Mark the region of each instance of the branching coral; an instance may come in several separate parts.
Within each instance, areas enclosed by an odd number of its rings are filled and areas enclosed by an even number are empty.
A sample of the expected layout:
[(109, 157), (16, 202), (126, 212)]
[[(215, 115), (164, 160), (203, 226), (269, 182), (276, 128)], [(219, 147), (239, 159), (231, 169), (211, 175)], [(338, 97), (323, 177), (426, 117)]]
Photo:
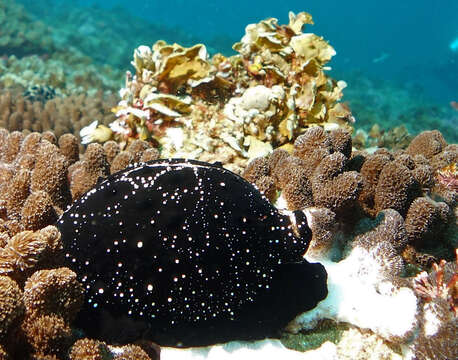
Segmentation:
[(374, 203), (375, 213), (388, 208), (393, 208), (405, 216), (409, 206), (413, 200), (420, 195), (419, 186), (412, 174), (410, 169), (403, 165), (394, 161), (386, 165), (385, 165), (380, 173), (376, 188), (375, 189)]
[[(289, 25), (278, 25), (274, 18), (247, 27), (245, 36), (234, 47), (240, 54), (229, 58), (218, 54), (209, 59), (205, 46), (199, 44), (188, 48), (159, 41), (152, 48), (140, 46), (134, 53), (135, 75), (127, 74), (121, 102), (109, 112), (116, 103), (102, 95), (59, 97), (62, 89), (56, 91), (57, 97), (36, 102), (6, 91), (0, 96), (0, 125), (12, 130), (28, 130), (21, 133), (0, 131), (0, 357), (22, 355), (38, 359), (59, 359), (69, 353), (71, 359), (154, 359), (151, 353), (137, 346), (114, 347), (96, 340), (82, 339), (73, 344), (71, 324), (82, 302), (83, 288), (72, 271), (60, 267), (60, 233), (51, 225), (70, 202), (92, 187), (98, 180), (135, 162), (159, 158), (159, 147), (163, 156), (183, 156), (227, 163), (239, 172), (249, 159), (254, 159), (243, 174), (270, 199), (291, 210), (304, 209), (314, 235), (307, 255), (315, 259), (339, 260), (346, 244), (350, 254), (339, 263), (329, 263), (331, 297), (321, 307), (329, 317), (368, 328), (390, 340), (407, 342), (419, 334), (411, 346), (417, 358), (456, 358), (456, 351), (448, 346), (456, 336), (456, 265), (442, 261), (434, 265), (430, 274), (423, 272), (414, 279), (415, 294), (403, 286), (404, 262), (400, 255), (412, 251), (415, 258), (433, 256), (421, 253), (429, 246), (449, 252), (454, 239), (446, 239), (445, 230), (452, 225), (457, 196), (456, 179), (457, 145), (448, 145), (438, 131), (421, 133), (405, 151), (379, 150), (374, 154), (352, 152), (352, 142), (349, 131), (353, 119), (348, 108), (339, 101), (346, 83), (333, 81), (325, 75), (326, 65), (335, 53), (328, 43), (316, 35), (302, 33), (302, 27), (313, 23), (308, 13), (290, 14)], [(375, 218), (374, 223), (360, 231), (352, 242), (345, 244), (341, 233), (366, 215)], [(90, 144), (80, 161), (78, 132), (95, 120), (99, 121), (85, 130), (89, 140), (99, 140), (104, 145)], [(36, 77), (29, 71), (21, 77), (14, 74), (1, 74), (0, 81), (21, 84)], [(30, 64), (40, 67), (43, 61), (34, 58), (25, 61), (9, 58), (7, 66)], [(408, 136), (400, 129), (392, 138), (402, 140), (404, 149)], [(66, 74), (56, 74), (56, 81), (61, 85)], [(50, 129), (56, 133), (30, 133)], [(373, 308), (388, 310), (374, 314)]]
[[(3, 218), (6, 232), (11, 236), (23, 230), (38, 230), (52, 223), (57, 219), (57, 215), (70, 203), (71, 198), (67, 176), (68, 160), (53, 143), (57, 142), (53, 134), (41, 134), (33, 133), (26, 136), (18, 132), (4, 132), (4, 140), (1, 152), (2, 183), (0, 185), (0, 197), (4, 202), (5, 212)], [(52, 143), (45, 139), (49, 139)]]
[[(107, 160), (107, 153), (111, 155), (111, 160), (128, 153), (129, 162), (151, 159), (158, 157), (158, 151), (146, 143), (134, 142), (124, 151), (120, 152), (117, 144), (108, 145), (104, 148), (96, 143), (89, 146), (81, 161), (76, 161), (79, 157), (76, 139), (73, 135), (68, 134), (58, 138), (51, 132), (41, 134), (33, 133), (26, 136), (19, 132), (9, 132), (1, 128), (0, 133), (0, 281), (0, 319), (0, 343), (4, 342), (8, 345), (5, 351), (13, 358), (22, 358), (32, 356), (37, 359), (58, 359), (63, 358), (74, 340), (71, 324), (83, 301), (83, 289), (76, 279), (76, 274), (65, 268), (60, 268), (63, 258), (60, 234), (54, 226), (50, 226), (70, 201), (69, 191), (81, 186), (71, 175), (73, 168), (85, 168), (85, 184), (109, 174), (110, 164)], [(147, 358), (143, 349), (125, 348), (126, 356)], [(69, 164), (73, 164), (69, 171)]]
[(76, 274), (67, 268), (59, 268), (48, 270), (41, 270), (36, 272), (31, 276), (27, 280), (24, 287), (24, 302), (26, 306), (28, 316), (45, 315), (57, 315), (67, 321), (71, 321), (79, 310), (83, 301), (83, 289), (81, 284), (77, 281)]
[(106, 344), (100, 341), (85, 338), (79, 340), (74, 343), (71, 349), (69, 356), (71, 360), (103, 360), (107, 358), (110, 358), (109, 354), (109, 350)]
[(405, 255), (406, 260), (421, 266), (430, 265), (434, 257), (444, 256), (454, 246), (453, 223), (451, 219), (456, 204), (457, 194), (441, 182), (438, 170), (445, 164), (449, 164), (458, 158), (458, 151), (454, 145), (448, 145), (438, 131), (427, 131), (420, 134), (414, 139), (405, 152), (401, 151), (393, 154), (383, 149), (378, 150), (375, 154), (366, 156), (360, 171), (364, 181), (363, 189), (359, 197), (359, 201), (366, 214), (373, 217), (379, 212), (387, 208), (396, 209), (405, 219), (410, 245), (406, 248)]
[(438, 263), (440, 264), (434, 263), (430, 274), (424, 271), (422, 272), (414, 278), (414, 288), (418, 295), (426, 302), (430, 302), (439, 299), (445, 300), (449, 305), (450, 310), (456, 317), (458, 310), (458, 295), (456, 286), (458, 281), (458, 252), (456, 263), (447, 265), (446, 260), (442, 260)]
[(429, 245), (429, 247), (438, 247), (437, 238), (437, 233), (441, 233), (447, 226), (451, 215), (449, 206), (443, 202), (438, 203), (426, 197), (418, 197), (413, 202), (409, 208), (406, 218), (406, 226), (410, 243), (414, 245), (421, 246)]
[(87, 126), (97, 118), (99, 124), (107, 124), (111, 122), (116, 118), (110, 110), (116, 103), (118, 99), (117, 96), (104, 94), (99, 92), (93, 96), (89, 96), (84, 94), (72, 95), (64, 98), (58, 97), (48, 101), (44, 104), (40, 102), (31, 102), (12, 91), (0, 92), (0, 126), (12, 131), (19, 130), (24, 130), (44, 132), (44, 131), (53, 130), (58, 137), (66, 133), (70, 133), (76, 136), (79, 143), (80, 139), (79, 131), (84, 127)]
[(72, 184), (71, 189), (73, 199), (79, 198), (83, 194), (94, 186), (97, 182), (99, 178), (105, 178), (109, 173), (109, 166), (103, 147), (98, 144), (90, 144), (85, 153), (83, 159), (74, 163), (69, 170), (70, 180)]
[(420, 134), (413, 139), (406, 150), (407, 154), (414, 155), (420, 154), (424, 156), (429, 159), (443, 151), (447, 145), (445, 140), (440, 132), (436, 130), (431, 131), (425, 131)]
[(25, 278), (38, 268), (58, 263), (58, 256), (61, 249), (60, 234), (54, 226), (48, 226), (36, 232), (30, 231), (24, 231), (17, 234), (8, 240), (5, 246), (0, 249), (0, 274), (9, 276), (22, 282)]
[(458, 192), (458, 171), (456, 163), (453, 163), (437, 171), (436, 178), (436, 179), (440, 186), (443, 186), (451, 191), (456, 192), (454, 193)]
[(54, 315), (44, 315), (32, 317), (27, 317), (23, 323), (22, 328), (26, 338), (36, 356), (64, 355), (70, 344), (72, 339), (72, 331), (68, 323), (65, 322), (63, 318), (53, 314)]

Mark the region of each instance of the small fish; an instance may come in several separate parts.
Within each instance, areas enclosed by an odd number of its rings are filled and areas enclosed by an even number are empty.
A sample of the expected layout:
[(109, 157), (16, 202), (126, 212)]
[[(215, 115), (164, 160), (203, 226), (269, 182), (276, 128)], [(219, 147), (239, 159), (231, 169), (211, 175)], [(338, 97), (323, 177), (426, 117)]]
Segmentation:
[(372, 59), (372, 62), (375, 63), (381, 63), (386, 61), (390, 56), (390, 54), (383, 52), (377, 57)]
[(311, 264), (303, 259), (311, 237), (305, 215), (299, 211), (282, 215), (250, 182), (218, 165), (189, 160), (169, 159), (136, 164), (109, 177), (72, 204), (58, 220), (57, 225), (62, 235), (67, 265), (75, 271), (86, 290), (86, 303), (77, 320), (77, 325), (89, 336), (120, 343), (145, 338), (153, 340), (162, 345), (183, 346), (205, 345), (228, 340), (261, 338), (274, 335), (297, 315), (312, 308), (327, 295), (326, 272), (321, 264)]

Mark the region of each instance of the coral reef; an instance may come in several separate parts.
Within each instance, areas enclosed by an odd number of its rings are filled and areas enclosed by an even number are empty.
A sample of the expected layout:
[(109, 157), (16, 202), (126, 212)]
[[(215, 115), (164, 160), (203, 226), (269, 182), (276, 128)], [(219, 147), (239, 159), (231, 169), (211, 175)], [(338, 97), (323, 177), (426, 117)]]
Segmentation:
[[(45, 26), (12, 0), (0, 3), (0, 55), (0, 128), (0, 156), (0, 359), (157, 359), (161, 350), (153, 344), (116, 346), (83, 336), (74, 326), (85, 292), (75, 273), (64, 266), (61, 235), (53, 224), (67, 206), (108, 175), (122, 170), (130, 164), (169, 156), (191, 157), (206, 161), (218, 161), (240, 173), (285, 212), (303, 210), (313, 234), (306, 258), (324, 263), (329, 275), (329, 296), (315, 312), (290, 325), (290, 330), (312, 327), (322, 317), (357, 325), (361, 329), (350, 328), (335, 346), (328, 342), (310, 353), (311, 359), (364, 358), (400, 358), (400, 345), (406, 357), (420, 359), (456, 359), (457, 307), (456, 281), (458, 276), (453, 250), (457, 245), (457, 176), (458, 148), (456, 143), (456, 111), (428, 103), (416, 90), (346, 74), (342, 77), (356, 84), (344, 92), (361, 127), (351, 139), (352, 113), (340, 100), (346, 84), (326, 76), (327, 64), (335, 53), (327, 41), (301, 29), (313, 23), (308, 13), (290, 14), (289, 25), (278, 25), (274, 18), (249, 25), (243, 38), (233, 46), (238, 55), (227, 57), (217, 54), (210, 58), (206, 47), (179, 33), (181, 46), (158, 40), (152, 47), (140, 46), (134, 54), (135, 75), (128, 73), (119, 97), (113, 94), (119, 87), (120, 72), (94, 61), (126, 66), (129, 31), (136, 34), (137, 43), (148, 43), (151, 38), (176, 39), (177, 32), (168, 28), (170, 37), (148, 35), (162, 30), (126, 15), (123, 22), (114, 22), (114, 12), (98, 9), (73, 9), (68, 17), (52, 16), (60, 11), (55, 7), (36, 17), (55, 25), (63, 21), (71, 23), (66, 33)], [(242, 354), (300, 358), (307, 355), (285, 349), (274, 340), (255, 345), (233, 344), (203, 350), (208, 358), (229, 358)], [(180, 357), (201, 356), (194, 350), (166, 349), (162, 355)], [(112, 21), (118, 30), (116, 36), (105, 24)], [(414, 138), (410, 135), (426, 128), (442, 130), (425, 131)], [(101, 144), (81, 145), (81, 137), (86, 143), (98, 140)], [(77, 47), (68, 48), (69, 38)]]
[(70, 166), (69, 170), (72, 198), (76, 199), (93, 187), (99, 180), (104, 178), (111, 174), (122, 170), (130, 164), (142, 161), (143, 162), (160, 158), (157, 148), (152, 148), (150, 144), (144, 141), (138, 140), (134, 140), (125, 150), (121, 150), (118, 144), (114, 142), (106, 142), (103, 147), (99, 144), (89, 144), (84, 154), (81, 159)]
[(32, 133), (26, 136), (18, 132), (9, 133), (3, 129), (1, 134), (4, 140), (1, 159), (2, 181), (0, 188), (0, 198), (4, 204), (3, 226), (8, 235), (12, 236), (21, 231), (41, 229), (55, 221), (57, 217), (71, 201), (70, 189), (66, 176), (66, 172), (69, 165), (67, 158), (60, 152), (58, 147), (46, 139), (56, 142), (54, 137)]
[(421, 308), (420, 317), (422, 326), (417, 340), (412, 347), (412, 351), (416, 359), (422, 360), (431, 359), (452, 359), (458, 357), (458, 349), (454, 346), (449, 344), (455, 343), (456, 335), (458, 328), (458, 320), (457, 316), (458, 302), (457, 282), (458, 280), (458, 252), (456, 252), (456, 262), (447, 262), (443, 260), (438, 264), (434, 263), (432, 271), (428, 274), (427, 272), (422, 272), (413, 279), (413, 287), (421, 301), (420, 310)]
[(83, 56), (75, 50), (70, 49), (63, 52), (52, 52), (49, 56), (41, 57), (35, 54), (23, 57), (18, 57), (15, 55), (11, 55), (4, 61), (0, 61), (0, 88), (13, 89), (18, 89), (26, 95), (30, 94), (32, 87), (51, 88), (56, 95), (88, 94), (92, 95), (100, 91), (114, 93), (119, 86), (122, 73), (107, 66), (102, 66), (93, 64), (93, 59)]
[[(93, 143), (79, 161), (78, 141), (75, 136), (67, 133), (57, 138), (52, 132), (24, 134), (16, 131), (10, 132), (1, 128), (0, 133), (0, 318), (0, 351), (12, 358), (24, 358), (32, 354), (35, 358), (63, 359), (75, 340), (72, 323), (83, 302), (83, 286), (77, 281), (76, 274), (67, 268), (62, 267), (64, 257), (60, 232), (52, 225), (70, 202), (77, 189), (81, 189), (81, 181), (90, 189), (101, 176), (109, 175), (110, 164), (107, 158), (112, 162), (119, 156), (129, 154), (126, 163), (158, 157), (157, 150), (142, 142), (133, 142), (126, 151), (120, 151), (118, 144), (106, 144), (105, 148)], [(129, 346), (121, 349), (109, 349), (114, 358), (154, 359), (152, 348), (141, 349), (134, 346)], [(86, 169), (87, 180), (68, 175), (79, 166)]]
[[(314, 206), (320, 208), (326, 208), (342, 217), (357, 205), (358, 195), (362, 188), (362, 176), (355, 171), (348, 171), (347, 167), (351, 150), (351, 137), (349, 132), (340, 129), (328, 132), (320, 127), (311, 127), (296, 139), (292, 155), (281, 149), (277, 149), (268, 157), (255, 159), (247, 167), (243, 175), (248, 180), (259, 186), (259, 182), (267, 176), (271, 178), (275, 184), (275, 188), (281, 192), (280, 202), (285, 201), (287, 210), (297, 210)], [(276, 192), (270, 191), (270, 200), (275, 201)]]
[(296, 140), (290, 154), (282, 149), (275, 149), (271, 155), (255, 159), (246, 167), (243, 176), (260, 188), (271, 201), (277, 201), (277, 206), (293, 210), (305, 209), (314, 234), (314, 240), (311, 244), (311, 252), (325, 253), (337, 244), (332, 239), (338, 227), (351, 233), (352, 226), (365, 217), (373, 218), (389, 209), (398, 213), (397, 222), (402, 223), (404, 239), (401, 246), (393, 244), (408, 262), (428, 269), (434, 260), (451, 257), (452, 250), (457, 244), (455, 217), (457, 191), (453, 187), (455, 166), (458, 156), (456, 145), (448, 145), (440, 133), (436, 131), (426, 131), (414, 138), (405, 151), (390, 152), (382, 148), (371, 154), (364, 151), (352, 152), (350, 134), (341, 129), (329, 131), (319, 127), (306, 129)]
[(37, 21), (33, 21), (29, 14), (26, 13), (23, 6), (18, 4), (13, 0), (3, 0), (0, 5), (0, 24), (2, 28), (2, 32), (0, 35), (0, 54), (5, 55), (15, 54), (21, 56), (32, 54), (44, 54), (54, 50), (54, 45), (52, 40), (50, 31), (44, 23)]
[(119, 86), (119, 80), (123, 76), (120, 72), (107, 65), (95, 64), (92, 57), (85, 55), (76, 47), (60, 42), (56, 35), (56, 30), (40, 21), (35, 21), (24, 6), (18, 4), (13, 0), (5, 0), (0, 5), (0, 24), (4, 30), (0, 35), (0, 90), (4, 88), (23, 92), (26, 99), (44, 102), (57, 95), (85, 94), (92, 95), (98, 91), (114, 93)]
[[(445, 236), (451, 225), (455, 203), (440, 199), (436, 189), (441, 188), (436, 172), (456, 160), (456, 146), (437, 142), (438, 134), (423, 134), (421, 138), (432, 137), (432, 146), (410, 147), (409, 153), (392, 153), (381, 149), (372, 155), (360, 151), (351, 153), (350, 134), (342, 130), (325, 131), (317, 126), (306, 130), (289, 150), (277, 149), (268, 157), (257, 158), (246, 168), (245, 176), (261, 188), (264, 183), (268, 197), (287, 208), (288, 198), (291, 209), (304, 209), (314, 235), (308, 253), (311, 259), (344, 260), (326, 265), (332, 281), (330, 291), (342, 300), (339, 284), (345, 283), (348, 291), (348, 278), (359, 279), (365, 285), (352, 293), (362, 294), (363, 289), (370, 292), (379, 308), (405, 299), (406, 327), (394, 331), (388, 321), (377, 320), (378, 326), (374, 327), (369, 323), (357, 323), (364, 305), (348, 298), (344, 303), (352, 304), (352, 310), (338, 319), (371, 329), (381, 336), (404, 344), (418, 324), (427, 323), (426, 319), (434, 315), (442, 325), (433, 333), (425, 332), (408, 345), (419, 356), (442, 346), (444, 353), (453, 354), (444, 342), (456, 329), (456, 322), (450, 302), (454, 295), (443, 295), (444, 284), (453, 284), (454, 275), (449, 264), (435, 265), (431, 276), (421, 275), (412, 286), (416, 293), (410, 292), (402, 278), (407, 272), (403, 258), (411, 248), (419, 265), (422, 253), (418, 250), (442, 247), (446, 255), (453, 240), (444, 238), (439, 245), (434, 234)], [(81, 340), (71, 348), (75, 340), (71, 331), (72, 321), (81, 303), (81, 288), (71, 271), (61, 267), (61, 246), (59, 233), (49, 224), (66, 204), (94, 185), (97, 180), (136, 161), (157, 158), (160, 153), (147, 142), (135, 140), (124, 151), (113, 140), (101, 145), (91, 144), (84, 155), (78, 155), (77, 139), (69, 133), (58, 138), (50, 132), (25, 134), (1, 130), (1, 163), (0, 167), (1, 221), (0, 275), (8, 289), (1, 297), (8, 306), (1, 305), (5, 328), (0, 338), (4, 351), (12, 356), (20, 356), (26, 352), (35, 356), (60, 358), (64, 352), (71, 351), (73, 357), (103, 356), (105, 350), (114, 357), (120, 350), (109, 345)], [(383, 169), (389, 164), (405, 169), (419, 185), (421, 195), (407, 201), (407, 211), (403, 216), (394, 209), (381, 209), (374, 220), (368, 222), (370, 206), (365, 211), (361, 197), (366, 186), (377, 189)], [(348, 201), (324, 201), (316, 194), (326, 186), (331, 187), (348, 197)], [(153, 356), (144, 349), (130, 348), (125, 350), (125, 356)], [(353, 241), (344, 240), (341, 234), (351, 223), (358, 223), (349, 236)], [(291, 179), (297, 185), (297, 193), (284, 191)], [(361, 209), (350, 214), (357, 219), (348, 222), (347, 208), (356, 209), (360, 205)], [(348, 175), (344, 188), (335, 180)], [(50, 176), (48, 181), (39, 181), (45, 169)], [(421, 265), (428, 268), (434, 260), (433, 256)], [(347, 280), (332, 280), (333, 275), (344, 276)], [(433, 152), (435, 142), (442, 145)], [(361, 318), (370, 318), (368, 313)]]
[(364, 150), (370, 148), (386, 148), (393, 151), (404, 149), (409, 145), (413, 137), (404, 125), (397, 126), (387, 130), (382, 129), (378, 124), (374, 124), (371, 128), (369, 132), (367, 132), (362, 128), (357, 129), (353, 137), (353, 146), (358, 149)]
[(96, 63), (107, 64), (117, 69), (125, 68), (130, 62), (132, 43), (141, 44), (149, 43), (154, 39), (162, 39), (172, 42), (177, 42), (188, 45), (196, 43), (196, 39), (189, 32), (185, 32), (179, 28), (170, 26), (165, 18), (163, 23), (152, 23), (140, 17), (125, 11), (117, 7), (111, 8), (94, 6), (84, 7), (69, 3), (65, 3), (55, 6), (54, 0), (43, 0), (38, 3), (33, 0), (19, 0), (25, 6), (30, 15), (46, 23), (51, 29), (51, 35), (56, 44), (73, 44), (85, 55), (91, 57)]
[(111, 107), (116, 104), (117, 97), (113, 95), (105, 95), (99, 92), (93, 96), (83, 94), (51, 99), (43, 103), (39, 101), (30, 101), (25, 97), (12, 91), (0, 92), (0, 126), (11, 131), (20, 130), (43, 132), (50, 130), (54, 132), (58, 137), (66, 133), (71, 133), (75, 135), (80, 143), (79, 133), (82, 128), (90, 124), (95, 118), (102, 124), (110, 124), (115, 118), (111, 111)]
[[(357, 128), (365, 131), (366, 135), (361, 134), (366, 140), (366, 147), (373, 146), (392, 148), (405, 147), (410, 140), (411, 134), (416, 135), (425, 130), (438, 129), (450, 143), (458, 143), (458, 134), (456, 130), (456, 124), (458, 120), (458, 112), (448, 104), (447, 98), (440, 101), (432, 100), (425, 90), (410, 83), (400, 83), (396, 81), (376, 76), (371, 77), (366, 73), (359, 71), (339, 71), (334, 75), (344, 79), (349, 85), (345, 91), (345, 99), (348, 103), (357, 121)], [(392, 143), (396, 138), (399, 144)]]
[[(240, 170), (247, 160), (271, 152), (272, 146), (278, 146), (293, 142), (310, 125), (320, 125), (326, 128), (350, 128), (354, 119), (345, 104), (338, 102), (346, 83), (335, 81), (325, 75), (326, 64), (336, 52), (323, 38), (310, 33), (302, 33), (302, 26), (314, 23), (308, 13), (290, 14), (289, 25), (278, 25), (276, 19), (269, 19), (248, 26), (244, 38), (233, 46), (239, 54), (228, 58), (218, 53), (209, 59), (205, 46), (200, 44), (188, 48), (159, 41), (151, 47), (141, 46), (135, 50), (133, 64), (136, 70), (135, 76), (127, 73), (125, 86), (120, 92), (122, 99), (115, 109), (117, 120), (110, 124), (110, 135), (123, 147), (134, 139), (160, 143), (162, 157), (184, 156), (206, 161), (221, 161), (234, 170)], [(108, 129), (92, 127), (85, 131), (84, 142), (105, 141)]]
[[(454, 145), (448, 145), (438, 131), (426, 131), (414, 138), (405, 152), (388, 153), (382, 149), (371, 155), (366, 155), (360, 171), (364, 181), (363, 189), (359, 198), (361, 207), (367, 215), (374, 216), (382, 210), (388, 208), (395, 209), (404, 217), (408, 234), (409, 244), (421, 252), (426, 251), (439, 257), (444, 256), (450, 258), (450, 248), (456, 246), (456, 238), (452, 229), (456, 226), (453, 219), (457, 193), (452, 189), (447, 188), (435, 175), (441, 167), (455, 162), (458, 156), (458, 151)], [(416, 254), (420, 264), (424, 263), (421, 254)], [(429, 267), (432, 261), (427, 260)]]

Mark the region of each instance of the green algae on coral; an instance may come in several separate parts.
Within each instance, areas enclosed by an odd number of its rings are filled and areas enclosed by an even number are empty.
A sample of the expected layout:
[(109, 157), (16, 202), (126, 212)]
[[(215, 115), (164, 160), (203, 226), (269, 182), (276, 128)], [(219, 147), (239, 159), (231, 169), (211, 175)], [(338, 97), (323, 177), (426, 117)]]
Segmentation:
[(305, 330), (301, 331), (296, 334), (286, 332), (282, 333), (280, 340), (284, 346), (290, 349), (303, 352), (320, 347), (324, 342), (329, 341), (336, 344), (340, 341), (345, 330), (349, 330), (349, 325), (345, 323), (340, 323), (330, 320), (324, 320), (319, 322), (313, 330)]

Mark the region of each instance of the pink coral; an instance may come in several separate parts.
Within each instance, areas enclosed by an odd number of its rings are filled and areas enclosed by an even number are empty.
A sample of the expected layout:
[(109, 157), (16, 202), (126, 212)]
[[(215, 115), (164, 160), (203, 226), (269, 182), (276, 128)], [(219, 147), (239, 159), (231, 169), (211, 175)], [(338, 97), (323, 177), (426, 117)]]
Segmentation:
[(454, 192), (458, 192), (458, 169), (456, 163), (453, 163), (437, 171), (436, 178), (439, 184)]
[(438, 264), (434, 262), (432, 272), (429, 274), (424, 271), (417, 275), (414, 279), (414, 288), (417, 293), (424, 301), (429, 302), (438, 299), (446, 300), (449, 304), (451, 309), (456, 317), (458, 308), (458, 290), (457, 286), (458, 280), (458, 250), (456, 250), (456, 260), (454, 265), (454, 269), (446, 267), (447, 263), (445, 260), (441, 260)]

